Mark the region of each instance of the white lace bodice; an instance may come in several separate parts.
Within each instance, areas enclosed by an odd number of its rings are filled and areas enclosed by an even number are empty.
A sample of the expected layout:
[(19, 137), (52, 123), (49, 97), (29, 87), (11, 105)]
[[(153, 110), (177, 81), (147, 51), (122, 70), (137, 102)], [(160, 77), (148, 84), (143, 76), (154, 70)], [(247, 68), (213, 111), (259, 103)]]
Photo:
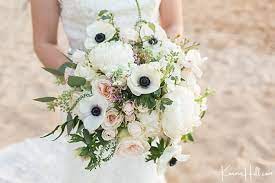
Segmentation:
[[(136, 4), (136, 0), (60, 0), (61, 8), (61, 14), (63, 25), (69, 41), (71, 48), (76, 49), (83, 49), (83, 43), (86, 37), (86, 28), (89, 24), (93, 23), (96, 19), (98, 12), (105, 9), (110, 11), (114, 14), (116, 23), (121, 29), (134, 26), (138, 18), (138, 13)], [(138, 0), (141, 8), (142, 14), (142, 18), (152, 22), (157, 22), (159, 18), (159, 10), (160, 0)]]

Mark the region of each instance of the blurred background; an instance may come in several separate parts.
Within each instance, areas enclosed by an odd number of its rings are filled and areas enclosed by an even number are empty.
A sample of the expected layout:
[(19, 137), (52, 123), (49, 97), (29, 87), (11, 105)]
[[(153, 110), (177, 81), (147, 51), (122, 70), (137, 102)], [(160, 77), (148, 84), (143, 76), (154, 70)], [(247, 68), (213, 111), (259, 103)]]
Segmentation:
[[(190, 38), (201, 43), (201, 48), (203, 55), (209, 57), (208, 64), (204, 67), (205, 74), (201, 84), (205, 87), (210, 87), (216, 89), (216, 95), (209, 99), (209, 111), (204, 123), (195, 133), (195, 143), (184, 146), (186, 152), (193, 156), (189, 161), (169, 170), (167, 177), (170, 183), (217, 183), (221, 182), (236, 183), (252, 182), (273, 183), (275, 179), (275, 0), (209, 0), (184, 0), (184, 20), (186, 37)], [(10, 144), (19, 142), (27, 138), (39, 136), (52, 129), (59, 118), (58, 114), (47, 112), (45, 106), (31, 100), (36, 97), (53, 95), (57, 92), (53, 83), (53, 78), (43, 71), (32, 49), (31, 25), (29, 9), (21, 1), (15, 0), (8, 1), (0, 0), (0, 86), (0, 148), (4, 148)], [(249, 175), (251, 170), (253, 176), (243, 177), (238, 175), (232, 176), (227, 174), (242, 172), (246, 170)], [(66, 48), (66, 41), (61, 29), (60, 31), (62, 47)], [(223, 167), (225, 176), (222, 180), (222, 171)], [(264, 173), (270, 174), (263, 176)]]

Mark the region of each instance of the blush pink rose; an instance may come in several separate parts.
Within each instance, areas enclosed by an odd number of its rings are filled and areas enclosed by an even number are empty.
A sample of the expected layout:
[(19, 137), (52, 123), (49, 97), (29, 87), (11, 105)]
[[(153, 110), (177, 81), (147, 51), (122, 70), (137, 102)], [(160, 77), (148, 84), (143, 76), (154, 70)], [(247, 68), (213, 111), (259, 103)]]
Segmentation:
[(142, 155), (146, 150), (145, 146), (143, 144), (140, 140), (132, 139), (125, 139), (120, 142), (117, 148), (117, 154), (121, 156), (135, 156)]
[(124, 104), (122, 109), (124, 113), (128, 116), (132, 115), (134, 113), (134, 109), (135, 107), (134, 102), (130, 101), (128, 101), (125, 103)]
[(113, 129), (118, 128), (123, 121), (124, 118), (122, 114), (121, 114), (115, 109), (111, 109), (109, 110), (108, 110), (105, 116), (106, 116), (103, 125), (102, 123), (102, 128), (105, 129)]

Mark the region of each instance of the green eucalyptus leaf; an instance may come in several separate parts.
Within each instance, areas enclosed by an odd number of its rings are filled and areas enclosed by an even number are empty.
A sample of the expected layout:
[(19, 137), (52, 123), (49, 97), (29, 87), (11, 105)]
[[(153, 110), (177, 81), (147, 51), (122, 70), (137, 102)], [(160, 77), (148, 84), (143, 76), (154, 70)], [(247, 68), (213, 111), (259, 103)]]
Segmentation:
[(50, 102), (51, 102), (57, 99), (58, 98), (52, 97), (41, 97), (43, 98), (39, 98), (33, 99), (36, 101), (45, 103)]
[(74, 76), (69, 76), (68, 81), (68, 85), (72, 87), (78, 87), (82, 86), (86, 84), (86, 79), (82, 77)]
[(156, 27), (155, 24), (151, 23), (148, 23), (149, 28), (154, 32), (156, 31)]

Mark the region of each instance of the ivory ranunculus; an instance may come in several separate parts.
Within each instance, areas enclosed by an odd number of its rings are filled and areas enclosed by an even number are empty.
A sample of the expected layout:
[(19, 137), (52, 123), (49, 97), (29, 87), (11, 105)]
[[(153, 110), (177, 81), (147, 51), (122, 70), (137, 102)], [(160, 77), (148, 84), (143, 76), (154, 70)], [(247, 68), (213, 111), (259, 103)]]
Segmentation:
[(130, 123), (129, 123), (127, 127), (128, 127), (128, 131), (131, 136), (133, 137), (137, 137), (141, 136), (143, 131), (142, 126), (143, 125), (139, 122), (132, 122)]
[(195, 97), (192, 91), (182, 86), (176, 86), (175, 89), (163, 97), (171, 99), (174, 102), (170, 105), (166, 106), (166, 108), (161, 117), (161, 123), (164, 133), (169, 137), (175, 140), (180, 139), (182, 135), (184, 135), (192, 131), (194, 124), (197, 120), (198, 116), (197, 117), (196, 106)]
[(127, 81), (127, 84), (131, 91), (134, 95), (139, 96), (143, 94), (149, 94), (154, 92), (160, 88), (161, 76), (161, 74), (159, 70), (152, 65), (150, 64), (145, 64), (138, 66), (135, 68), (133, 70)]
[(157, 136), (161, 132), (161, 128), (159, 116), (159, 113), (155, 111), (150, 112), (152, 113), (147, 112), (145, 113), (138, 113), (137, 116), (138, 119), (144, 127), (145, 129), (145, 135), (148, 136)]
[(99, 45), (90, 52), (89, 57), (90, 61), (94, 68), (99, 70), (106, 74), (107, 76), (111, 76), (111, 74), (119, 69), (123, 70), (124, 71), (128, 71), (129, 69), (129, 65), (135, 64), (134, 63), (135, 59), (134, 58), (134, 54), (132, 49), (130, 45), (119, 41), (117, 42), (107, 42)]

